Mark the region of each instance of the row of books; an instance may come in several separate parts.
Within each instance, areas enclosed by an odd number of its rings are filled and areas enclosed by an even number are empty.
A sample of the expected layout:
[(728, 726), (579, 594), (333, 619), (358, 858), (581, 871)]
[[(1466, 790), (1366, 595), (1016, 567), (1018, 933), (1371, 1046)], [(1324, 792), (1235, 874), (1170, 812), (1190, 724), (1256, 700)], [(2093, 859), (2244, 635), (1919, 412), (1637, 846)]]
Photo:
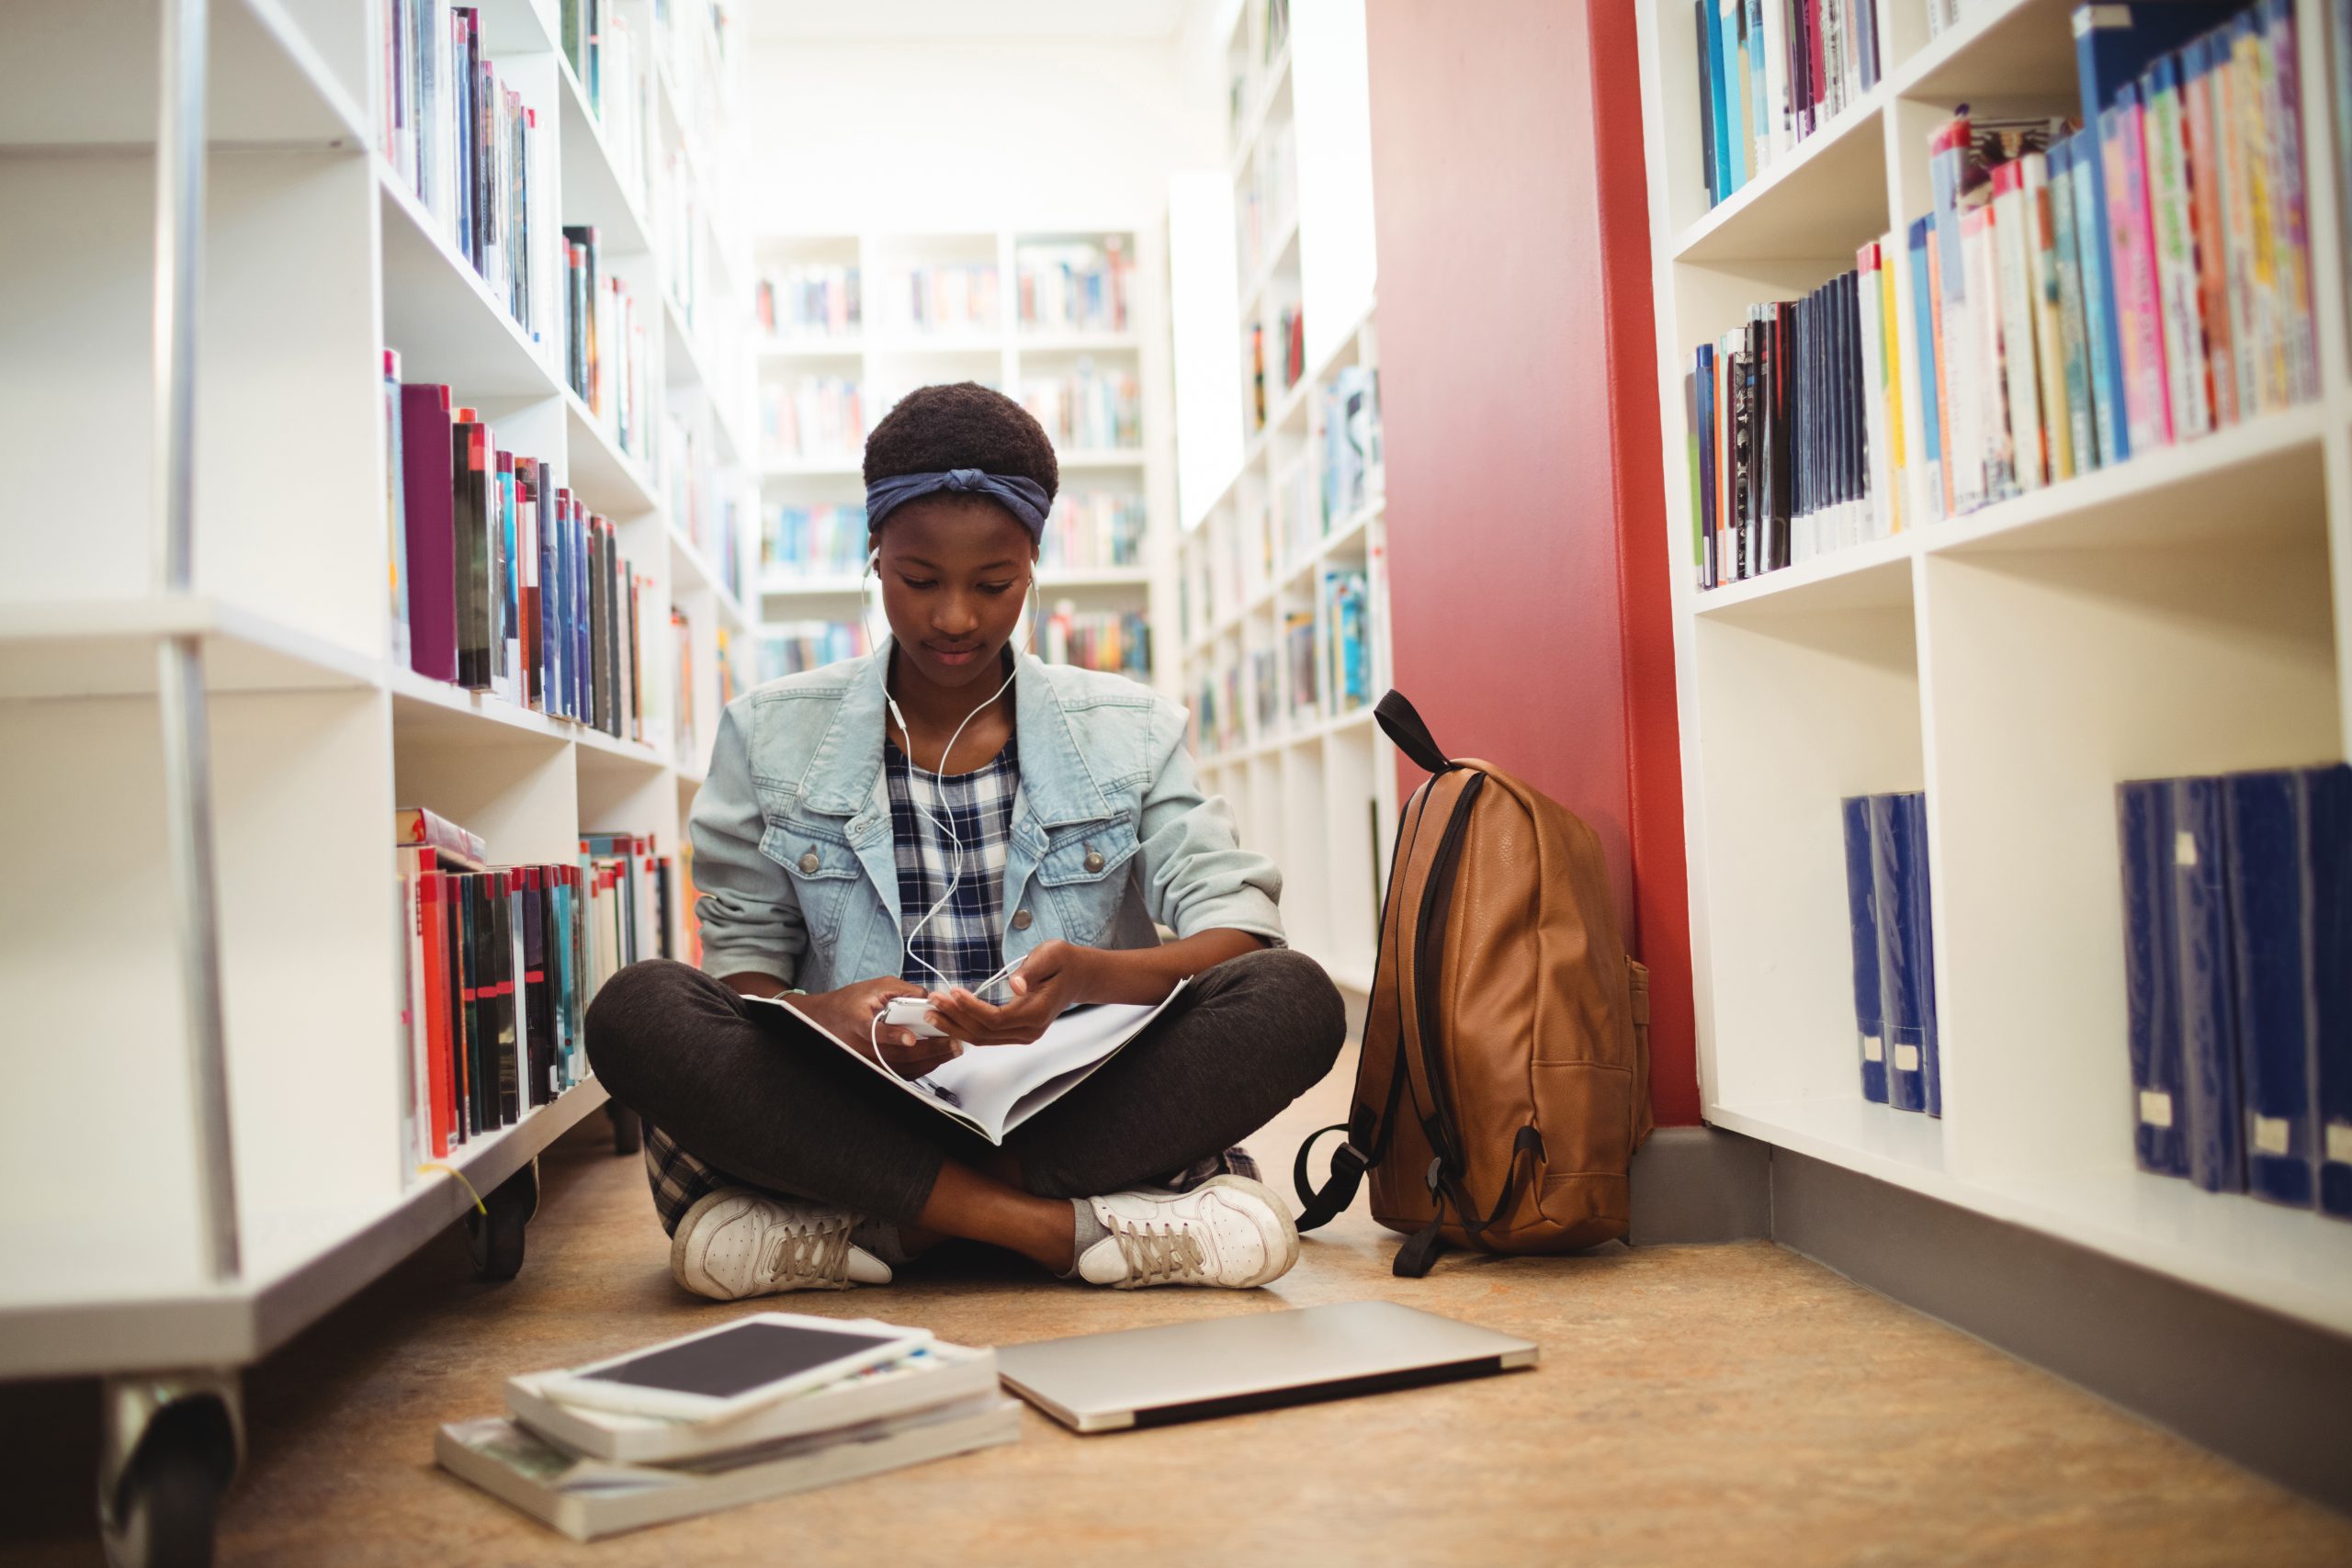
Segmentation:
[(864, 321), (860, 292), (860, 269), (855, 264), (793, 263), (775, 266), (758, 280), (755, 291), (755, 316), (763, 333), (770, 338), (787, 340), (847, 336), (860, 332)]
[(764, 624), (758, 630), (758, 679), (763, 682), (862, 656), (870, 649), (864, 627), (857, 622), (805, 621)]
[(1910, 792), (1847, 797), (1841, 804), (1855, 1013), (1862, 1093), (1867, 1100), (1900, 1110), (1941, 1116), (1940, 1056), (1934, 964), (1930, 876), (1924, 794)]
[(660, 463), (671, 520), (718, 575), (722, 587), (740, 599), (743, 593), (741, 514), (744, 502), (719, 466), (713, 444), (684, 420), (664, 413)]
[(1363, 365), (1340, 367), (1321, 391), (1320, 426), (1322, 431), (1321, 522), (1327, 531), (1363, 511), (1385, 488), (1385, 457), (1382, 445), (1377, 371)]
[(1119, 672), (1148, 680), (1151, 671), (1151, 647), (1148, 616), (1138, 611), (1080, 612), (1072, 602), (1064, 599), (1054, 604), (1037, 635), (1038, 654), (1046, 662), (1068, 664), (1100, 671)]
[(649, 739), (640, 608), (651, 581), (619, 553), (615, 525), (557, 483), (550, 464), (498, 448), (495, 432), (472, 409), (454, 406), (446, 385), (399, 383), (397, 355), (387, 351), (385, 390), (388, 462), (395, 637), (418, 674), (494, 694), (506, 702), (637, 741)]
[(760, 386), (761, 423), (759, 435), (762, 451), (772, 457), (853, 457), (863, 448), (866, 428), (863, 386), (856, 379), (835, 376), (806, 374), (786, 380), (763, 378)]
[(670, 613), (673, 649), (673, 737), (676, 754), (682, 759), (700, 757), (694, 652), (694, 628), (691, 615), (684, 607), (673, 605)]
[(1001, 274), (994, 262), (914, 264), (886, 276), (880, 299), (883, 327), (895, 331), (946, 335), (999, 331), (1001, 323)]
[(865, 508), (854, 504), (785, 504), (777, 506), (770, 513), (763, 537), (763, 562), (765, 567), (784, 569), (786, 574), (807, 576), (857, 576), (863, 572), (869, 545)]
[(627, 963), (669, 953), (670, 866), (648, 837), (613, 833), (584, 835), (577, 863), (494, 866), (481, 839), (424, 807), (397, 811), (394, 827), (402, 924), (401, 1007), (408, 1086), (408, 1145), (418, 1165), (448, 1157), (451, 1148), (511, 1124), (588, 1075), (581, 1026), (588, 1004), (605, 978)]
[(381, 14), (387, 30), (382, 152), (433, 220), (442, 238), (472, 267), (515, 323), (547, 352), (558, 331), (562, 260), (552, 212), (559, 185), (550, 159), (553, 136), (541, 134), (537, 114), (485, 58), (479, 10), (443, 0), (389, 0)]
[(1141, 564), (1148, 525), (1148, 511), (1141, 496), (1096, 490), (1076, 492), (1066, 490), (1059, 493), (1048, 516), (1041, 541), (1041, 564), (1047, 570), (1076, 570), (1132, 567)]
[[(959, 1346), (885, 1323), (766, 1315), (753, 1323), (912, 1342), (888, 1359), (726, 1417), (700, 1418), (625, 1413), (557, 1397), (564, 1373), (543, 1372), (507, 1379), (506, 1415), (444, 1424), (437, 1430), (434, 1451), (440, 1466), (573, 1540), (585, 1541), (1016, 1441), (1020, 1431), (1018, 1405), (1001, 1393), (993, 1350)], [(705, 1331), (640, 1351), (638, 1365), (663, 1354), (686, 1356)]]
[(1272, 248), (1284, 243), (1296, 225), (1298, 209), (1296, 162), (1297, 155), (1295, 122), (1286, 118), (1266, 125), (1236, 193), (1237, 253), (1245, 287), (1255, 281), (1271, 261)]
[(1123, 237), (1111, 234), (1100, 242), (1083, 241), (1052, 244), (1024, 243), (1015, 251), (1015, 265), (1019, 318), (1022, 328), (1057, 331), (1122, 332), (1129, 325), (1130, 295), (1135, 287), (1134, 260)]
[(1140, 381), (1134, 370), (1098, 367), (1091, 356), (1080, 356), (1072, 371), (1057, 377), (1023, 378), (1019, 400), (1060, 449), (1136, 448), (1142, 445)]
[(691, 335), (704, 324), (698, 317), (704, 266), (704, 212), (692, 163), (683, 149), (672, 147), (662, 154), (662, 178), (655, 183), (647, 217), (655, 251), (664, 258), (662, 285)]
[(650, 77), (620, 7), (611, 0), (562, 0), (559, 27), (559, 43), (599, 128), (625, 191), (636, 200), (644, 190), (643, 152), (648, 123), (647, 96)]
[(1692, 452), (1694, 553), (1702, 588), (1749, 578), (1828, 550), (1893, 531), (1899, 524), (1886, 464), (1900, 461), (1898, 378), (1892, 356), (1894, 299), (1872, 246), (1865, 248), (1863, 263), (1801, 299), (1751, 307), (1746, 326), (1698, 349), (1685, 391)]
[(626, 280), (605, 270), (598, 228), (592, 225), (567, 225), (561, 230), (565, 244), (565, 379), (623, 452), (639, 457), (647, 457), (650, 440), (645, 414), (650, 407), (650, 367), (646, 327)]
[(2134, 1158), (2143, 1170), (2187, 1179), (2206, 1190), (2236, 1192), (2352, 1219), (2352, 769), (2342, 765), (2127, 782), (2118, 786), (2130, 1070), (2134, 1098)]
[(1300, 605), (1284, 612), (1276, 647), (1250, 649), (1242, 661), (1228, 663), (1201, 680), (1192, 734), (1196, 749), (1206, 739), (1221, 751), (1244, 743), (1239, 673), (1247, 666), (1256, 735), (1261, 739), (1363, 707), (1373, 700), (1369, 581), (1364, 570), (1341, 567), (1323, 573), (1317, 589), (1322, 611)]
[(1270, 351), (1266, 323), (1261, 321), (1252, 322), (1248, 330), (1250, 372), (1250, 391), (1252, 432), (1264, 430), (1270, 412), (1269, 354), (1273, 355), (1272, 373), (1279, 379), (1273, 390), (1285, 391), (1295, 386), (1305, 370), (1303, 308), (1295, 302), (1281, 307)]
[(1881, 69), (1875, 0), (1692, 0), (1698, 68), (1702, 161), (1711, 205), (1726, 199), (1785, 157), (1876, 85)]

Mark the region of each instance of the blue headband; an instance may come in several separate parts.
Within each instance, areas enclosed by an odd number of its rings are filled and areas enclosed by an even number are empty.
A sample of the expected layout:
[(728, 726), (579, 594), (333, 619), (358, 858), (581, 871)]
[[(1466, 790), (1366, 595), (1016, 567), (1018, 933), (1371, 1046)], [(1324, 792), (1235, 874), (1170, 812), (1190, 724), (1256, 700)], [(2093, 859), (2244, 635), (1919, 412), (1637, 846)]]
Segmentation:
[(899, 475), (874, 481), (867, 488), (866, 518), (869, 531), (879, 527), (889, 513), (909, 502), (940, 491), (956, 491), (983, 496), (1003, 505), (1035, 538), (1041, 538), (1051, 500), (1042, 486), (1025, 477), (994, 475), (970, 468), (937, 472)]

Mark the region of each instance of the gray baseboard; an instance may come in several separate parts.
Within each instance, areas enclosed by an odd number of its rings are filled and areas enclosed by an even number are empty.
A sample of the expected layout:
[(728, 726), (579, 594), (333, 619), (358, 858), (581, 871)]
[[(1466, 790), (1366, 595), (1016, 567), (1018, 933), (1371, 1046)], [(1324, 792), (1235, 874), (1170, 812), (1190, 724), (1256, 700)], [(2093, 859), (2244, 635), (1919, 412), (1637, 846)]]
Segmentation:
[(1963, 1209), (1839, 1167), (1716, 1129), (1676, 1127), (1657, 1133), (1633, 1164), (1634, 1243), (1654, 1245), (1768, 1237), (1869, 1288), (2047, 1371), (2239, 1464), (2338, 1510), (2352, 1514), (2352, 1340), (2059, 1239)]

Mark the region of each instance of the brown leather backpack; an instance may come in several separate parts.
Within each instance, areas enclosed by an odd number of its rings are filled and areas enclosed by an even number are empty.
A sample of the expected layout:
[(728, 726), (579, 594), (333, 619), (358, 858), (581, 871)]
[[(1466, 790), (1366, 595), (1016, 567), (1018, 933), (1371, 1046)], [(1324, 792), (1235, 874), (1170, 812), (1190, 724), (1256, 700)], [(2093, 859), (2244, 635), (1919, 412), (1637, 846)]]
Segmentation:
[[(1297, 1225), (1312, 1230), (1345, 1208), (1368, 1171), (1374, 1219), (1409, 1235), (1393, 1264), (1397, 1276), (1425, 1275), (1442, 1244), (1502, 1253), (1561, 1253), (1623, 1236), (1629, 1224), (1628, 1161), (1650, 1131), (1646, 969), (1625, 955), (1602, 852), (1591, 828), (1547, 796), (1485, 761), (1446, 759), (1407, 699), (1391, 690), (1375, 710), (1380, 725), (1405, 755), (1432, 774), (1402, 811), (1382, 917), (1377, 964), (1349, 1121), (1313, 1134), (1297, 1152), (1293, 1179), (1306, 1209)], [(1310, 1187), (1307, 1161), (1317, 1138), (1345, 1130), (1322, 1188)]]

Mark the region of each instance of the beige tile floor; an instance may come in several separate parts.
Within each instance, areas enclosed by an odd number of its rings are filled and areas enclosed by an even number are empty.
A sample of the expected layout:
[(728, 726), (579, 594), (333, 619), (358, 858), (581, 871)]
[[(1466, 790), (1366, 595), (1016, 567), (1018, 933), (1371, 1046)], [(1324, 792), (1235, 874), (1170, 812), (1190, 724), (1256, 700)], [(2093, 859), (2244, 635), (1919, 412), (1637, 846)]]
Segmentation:
[[(1089, 1292), (982, 1258), (935, 1260), (886, 1291), (795, 1298), (796, 1309), (893, 1317), (984, 1344), (1374, 1296), (1392, 1297), (1533, 1338), (1544, 1348), (1541, 1369), (1510, 1377), (1154, 1431), (1080, 1439), (1029, 1412), (1019, 1445), (585, 1547), (571, 1543), (434, 1468), (430, 1436), (437, 1422), (499, 1410), (505, 1374), (608, 1353), (711, 1321), (712, 1308), (679, 1294), (636, 1166), (611, 1156), (598, 1118), (551, 1150), (523, 1276), (503, 1287), (474, 1283), (454, 1231), (248, 1375), (251, 1461), (222, 1520), (222, 1561), (283, 1564), (662, 1563), (1459, 1563), (1728, 1564), (1760, 1563), (2352, 1563), (2352, 1524), (1772, 1245), (1606, 1250), (1560, 1260), (1450, 1258), (1423, 1282), (1388, 1274), (1392, 1238), (1357, 1212), (1310, 1240), (1298, 1269), (1262, 1293)], [(0, 1562), (96, 1562), (87, 1522), (95, 1418), (87, 1383), (0, 1392)], [(1337, 1077), (1253, 1142), (1271, 1169), (1346, 1100)]]

